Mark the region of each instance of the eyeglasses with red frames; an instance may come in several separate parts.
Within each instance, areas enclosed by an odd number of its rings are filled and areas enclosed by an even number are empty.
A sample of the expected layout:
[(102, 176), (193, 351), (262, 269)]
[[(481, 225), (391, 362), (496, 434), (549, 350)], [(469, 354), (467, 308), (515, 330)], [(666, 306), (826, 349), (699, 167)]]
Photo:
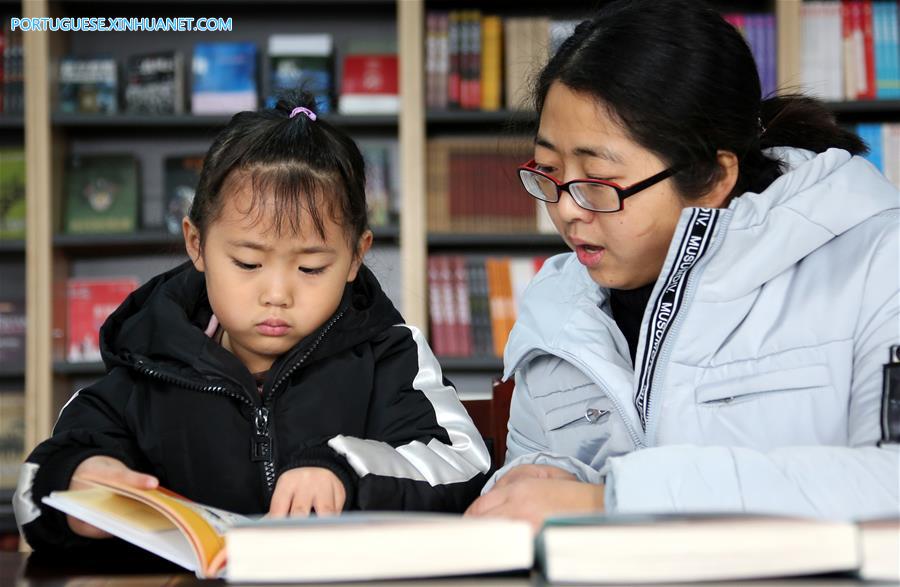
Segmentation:
[(536, 163), (533, 159), (518, 168), (519, 177), (526, 191), (536, 199), (550, 203), (559, 202), (562, 191), (567, 191), (579, 206), (589, 211), (607, 213), (621, 211), (624, 199), (652, 186), (673, 175), (680, 169), (672, 167), (625, 188), (609, 181), (593, 179), (578, 179), (562, 184), (550, 175), (535, 168)]

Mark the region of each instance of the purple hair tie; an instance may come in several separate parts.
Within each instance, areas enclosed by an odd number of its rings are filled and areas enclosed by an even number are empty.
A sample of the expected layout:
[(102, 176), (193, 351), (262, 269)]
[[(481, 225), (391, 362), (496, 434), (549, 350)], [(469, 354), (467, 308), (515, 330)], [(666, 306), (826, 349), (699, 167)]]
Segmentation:
[(297, 107), (292, 110), (290, 114), (290, 118), (294, 118), (296, 116), (301, 113), (305, 114), (311, 121), (315, 121), (317, 119), (317, 115), (312, 111), (304, 107)]

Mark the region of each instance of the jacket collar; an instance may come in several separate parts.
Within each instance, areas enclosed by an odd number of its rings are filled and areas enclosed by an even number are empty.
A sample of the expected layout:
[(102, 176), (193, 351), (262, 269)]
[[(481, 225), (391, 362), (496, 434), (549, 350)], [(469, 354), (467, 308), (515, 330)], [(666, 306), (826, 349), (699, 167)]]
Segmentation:
[[(850, 156), (846, 151), (834, 149), (818, 154), (793, 148), (775, 148), (767, 153), (783, 162), (786, 172), (761, 193), (747, 193), (733, 200), (728, 209), (717, 211), (721, 221), (712, 239), (719, 241), (700, 276), (695, 300), (725, 301), (746, 295), (837, 236), (883, 211), (900, 207), (898, 191), (863, 158)], [(580, 355), (584, 363), (591, 363), (589, 348), (618, 365), (628, 355), (627, 344), (605, 310), (608, 291), (594, 283), (572, 253), (566, 253), (549, 258), (529, 286), (504, 354), (504, 377), (510, 377), (516, 369), (536, 355), (549, 352), (558, 356)], [(688, 208), (683, 211), (669, 250), (664, 268), (671, 265), (698, 209)]]
[[(137, 369), (137, 361), (183, 379), (199, 380), (208, 383), (212, 380), (226, 379), (245, 389), (255, 389), (255, 383), (250, 373), (237, 358), (203, 333), (212, 315), (207, 295), (204, 276), (187, 262), (152, 279), (132, 293), (105, 322), (100, 332), (101, 352), (108, 370), (117, 365)], [(347, 285), (338, 308), (332, 318), (318, 329), (300, 341), (272, 366), (273, 376), (287, 368), (315, 344), (315, 351), (305, 361), (311, 363), (333, 355), (367, 340), (391, 325), (402, 323), (402, 318), (384, 293), (371, 271), (363, 264), (355, 281)]]

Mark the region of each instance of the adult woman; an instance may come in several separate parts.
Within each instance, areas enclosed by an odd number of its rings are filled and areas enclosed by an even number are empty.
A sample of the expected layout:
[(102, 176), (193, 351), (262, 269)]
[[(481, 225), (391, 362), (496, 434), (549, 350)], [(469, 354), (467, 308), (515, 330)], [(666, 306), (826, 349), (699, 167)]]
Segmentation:
[(532, 283), (505, 352), (505, 375), (516, 374), (506, 463), (468, 513), (523, 517), (537, 524), (548, 513), (603, 509), (623, 512), (729, 510), (856, 518), (898, 513), (898, 445), (880, 442), (881, 377), (889, 346), (899, 342), (898, 191), (858, 154), (866, 148), (856, 136), (839, 128), (818, 102), (797, 96), (761, 100), (758, 75), (748, 45), (719, 15), (693, 1), (628, 1), (608, 3), (592, 20), (582, 23), (540, 74), (534, 97), (540, 120), (533, 160), (519, 171), (528, 193), (545, 201), (555, 226), (575, 253), (552, 258)]

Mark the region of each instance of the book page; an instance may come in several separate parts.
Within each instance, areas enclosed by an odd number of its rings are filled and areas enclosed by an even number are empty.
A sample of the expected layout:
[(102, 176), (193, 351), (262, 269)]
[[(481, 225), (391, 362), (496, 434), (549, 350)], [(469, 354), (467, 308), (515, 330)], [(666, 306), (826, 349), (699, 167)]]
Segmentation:
[[(95, 486), (141, 502), (155, 509), (181, 531), (189, 541), (196, 554), (200, 570), (205, 574), (214, 574), (216, 570), (210, 568), (211, 563), (225, 546), (224, 533), (227, 528), (239, 521), (247, 521), (246, 517), (212, 507), (201, 505), (164, 488), (145, 490), (98, 479), (80, 478), (80, 480)], [(148, 523), (147, 518), (141, 517), (141, 523)]]

